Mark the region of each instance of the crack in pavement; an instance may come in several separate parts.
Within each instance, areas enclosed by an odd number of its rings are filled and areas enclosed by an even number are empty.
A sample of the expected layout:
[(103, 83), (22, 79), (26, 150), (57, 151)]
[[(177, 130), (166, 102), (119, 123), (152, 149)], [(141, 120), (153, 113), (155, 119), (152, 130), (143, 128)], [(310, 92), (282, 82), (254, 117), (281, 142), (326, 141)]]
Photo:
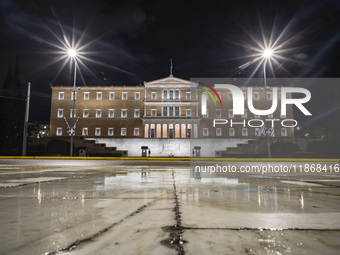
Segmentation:
[(187, 242), (188, 241), (183, 240), (183, 228), (181, 225), (181, 218), (180, 207), (179, 198), (178, 198), (176, 185), (175, 178), (175, 173), (173, 169), (172, 170), (172, 174), (174, 191), (173, 192), (174, 194), (175, 206), (173, 210), (175, 213), (176, 224), (173, 226), (166, 226), (161, 229), (165, 232), (169, 232), (169, 237), (161, 241), (160, 243), (165, 246), (171, 248), (176, 249), (178, 255), (184, 255), (185, 253), (183, 246), (183, 244)]
[(66, 247), (58, 250), (57, 251), (47, 252), (43, 254), (46, 255), (54, 255), (60, 253), (60, 252), (71, 251), (75, 249), (81, 244), (91, 241), (105, 233), (115, 226), (121, 223), (128, 218), (133, 216), (137, 214), (138, 213), (142, 212), (145, 208), (151, 206), (154, 202), (155, 204), (155, 200), (150, 202), (140, 207), (136, 210), (122, 219), (117, 222), (114, 223), (109, 226), (90, 236), (82, 239), (79, 239), (75, 241)]
[(207, 228), (201, 227), (203, 228), (197, 227), (181, 227), (182, 230), (215, 230), (238, 231), (244, 231), (242, 230), (251, 231), (268, 231), (266, 230), (275, 231), (340, 231), (340, 229), (326, 229), (306, 228), (251, 228), (247, 227), (235, 228), (213, 228), (205, 227)]

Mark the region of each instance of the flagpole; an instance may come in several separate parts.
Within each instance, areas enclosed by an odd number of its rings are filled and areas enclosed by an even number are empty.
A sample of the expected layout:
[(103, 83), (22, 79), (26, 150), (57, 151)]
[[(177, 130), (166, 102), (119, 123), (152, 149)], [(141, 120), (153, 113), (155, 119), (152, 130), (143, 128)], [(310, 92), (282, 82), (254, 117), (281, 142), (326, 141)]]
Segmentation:
[(170, 76), (174, 75), (172, 74), (173, 66), (172, 59), (170, 59), (170, 65), (171, 63), (170, 68)]
[(29, 112), (30, 100), (30, 96), (31, 84), (29, 81), (28, 83), (27, 97), (26, 102), (25, 118), (24, 125), (23, 142), (22, 152), (22, 156), (26, 156), (27, 143), (28, 129)]

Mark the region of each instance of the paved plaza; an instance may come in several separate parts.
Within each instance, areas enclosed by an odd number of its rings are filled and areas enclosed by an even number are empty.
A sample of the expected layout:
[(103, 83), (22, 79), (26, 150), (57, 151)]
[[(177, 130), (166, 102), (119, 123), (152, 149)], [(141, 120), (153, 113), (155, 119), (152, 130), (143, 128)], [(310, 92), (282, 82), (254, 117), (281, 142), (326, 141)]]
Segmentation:
[[(217, 178), (193, 178), (189, 162), (163, 162), (79, 160), (7, 160), (1, 159), (0, 164), (0, 211), (1, 239), (0, 254), (198, 254), (340, 254), (340, 172), (278, 173), (245, 173), (241, 172), (216, 174), (212, 176)], [(251, 165), (251, 162), (234, 162), (238, 170), (242, 166)], [(292, 165), (288, 162), (275, 162), (277, 164)]]

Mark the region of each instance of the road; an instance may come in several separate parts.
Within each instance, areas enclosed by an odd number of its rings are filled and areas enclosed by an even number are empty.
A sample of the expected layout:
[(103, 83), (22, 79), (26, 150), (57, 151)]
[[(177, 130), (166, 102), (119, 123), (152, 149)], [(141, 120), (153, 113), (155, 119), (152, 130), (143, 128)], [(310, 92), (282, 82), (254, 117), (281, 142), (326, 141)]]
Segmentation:
[[(335, 172), (313, 173), (246, 173), (240, 172), (209, 175), (219, 178), (191, 178), (190, 162), (144, 162), (60, 160), (0, 160), (0, 224), (2, 228), (0, 235), (1, 245), (0, 254), (340, 254), (340, 248), (340, 174)], [(260, 165), (260, 162), (233, 162), (238, 170), (242, 166)], [(276, 166), (281, 164), (290, 166), (291, 162), (275, 162)]]

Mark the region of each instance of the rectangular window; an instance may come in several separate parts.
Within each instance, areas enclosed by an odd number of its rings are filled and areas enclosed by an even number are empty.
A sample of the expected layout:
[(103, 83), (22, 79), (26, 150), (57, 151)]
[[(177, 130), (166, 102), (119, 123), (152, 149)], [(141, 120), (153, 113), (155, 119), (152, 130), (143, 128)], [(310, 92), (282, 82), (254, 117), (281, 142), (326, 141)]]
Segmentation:
[(173, 108), (171, 105), (169, 108), (169, 116), (173, 116), (174, 114), (173, 115), (174, 111), (173, 113)]
[(273, 118), (273, 114), (269, 114), (268, 117), (268, 118), (272, 119), (270, 118)]
[(127, 92), (122, 92), (122, 100), (127, 100)]
[(255, 136), (258, 136), (256, 137), (261, 136), (261, 133), (260, 128), (255, 128)]
[(260, 118), (260, 115), (254, 114), (254, 118)]
[(64, 92), (59, 92), (58, 100), (59, 99), (60, 100), (64, 100)]
[(135, 92), (135, 100), (140, 100), (140, 92)]
[(151, 98), (152, 100), (156, 100), (157, 98), (157, 93), (155, 92), (151, 92)]
[(173, 99), (173, 90), (170, 90), (169, 93), (169, 99)]
[(121, 118), (127, 118), (127, 111), (128, 110), (125, 109), (121, 110)]
[(272, 93), (270, 92), (266, 92), (266, 100), (271, 100), (272, 98)]
[(234, 128), (229, 128), (229, 136), (235, 136), (235, 132)]
[(228, 92), (228, 100), (233, 100), (232, 93), (230, 92)]
[(191, 92), (186, 92), (186, 100), (191, 100)]
[(97, 111), (96, 109), (96, 118), (101, 118), (102, 116), (102, 110), (98, 109)]
[(216, 118), (220, 119), (221, 117), (221, 110), (219, 109), (220, 110), (216, 110)]
[[(217, 93), (219, 96), (222, 101), (222, 97), (221, 94), (222, 96), (221, 92), (217, 92)], [(217, 98), (216, 97), (216, 99), (217, 99)]]
[(139, 128), (134, 128), (134, 136), (139, 136)]
[(96, 98), (98, 100), (102, 100), (102, 92), (97, 92), (96, 95), (97, 95)]
[(114, 100), (115, 98), (115, 92), (109, 92), (109, 100)]
[(245, 108), (244, 113), (242, 116), (242, 118), (247, 118), (247, 110)]
[(191, 117), (191, 111), (192, 110), (188, 109), (186, 111), (186, 117)]
[(157, 116), (157, 110), (155, 109), (151, 109), (151, 116), (153, 117)]
[(175, 99), (180, 99), (180, 90), (175, 90)]
[(121, 136), (126, 136), (126, 128), (121, 128)]
[(114, 129), (112, 128), (108, 128), (108, 136), (113, 136), (114, 134)]
[(77, 92), (73, 92), (72, 90), (71, 95), (71, 100), (73, 100), (77, 98)]
[(207, 128), (203, 128), (203, 136), (208, 136), (209, 134), (209, 129)]
[(140, 110), (139, 109), (135, 109), (134, 112), (134, 118), (139, 118), (140, 116)]
[(246, 128), (242, 128), (242, 136), (248, 136), (248, 129)]
[(167, 107), (163, 107), (163, 116), (167, 116)]
[(281, 136), (287, 136), (287, 129), (285, 128), (281, 128)]
[(90, 94), (90, 92), (84, 92), (84, 100), (89, 100)]
[(234, 117), (233, 112), (233, 111), (234, 110), (230, 109), (229, 108), (228, 113), (229, 118), (233, 118)]
[(204, 118), (208, 118), (209, 116), (209, 110), (207, 108), (206, 112), (207, 113), (201, 116)]
[(57, 134), (57, 136), (61, 136), (62, 134), (62, 128), (57, 128), (56, 136)]
[(282, 115), (281, 113), (280, 117), (282, 118), (286, 118), (286, 115)]
[(109, 109), (108, 112), (108, 118), (114, 118), (114, 109)]
[(179, 107), (175, 107), (175, 116), (180, 116), (180, 108)]
[(259, 100), (259, 92), (254, 92), (254, 100)]
[(84, 136), (88, 136), (88, 129), (89, 128), (85, 127), (83, 128), (82, 129), (82, 135)]
[(191, 128), (191, 124), (188, 124), (187, 133), (187, 138), (191, 138), (192, 134)]
[(222, 135), (222, 131), (221, 128), (216, 128), (216, 136), (221, 136)]
[(59, 118), (63, 118), (63, 109), (58, 109), (57, 112), (57, 117)]
[(83, 118), (88, 118), (89, 116), (89, 110), (83, 110)]
[(167, 90), (163, 90), (163, 99), (167, 99)]
[(73, 111), (74, 110), (70, 109), (70, 118), (74, 117), (75, 119), (76, 115), (76, 108), (74, 111), (74, 116), (72, 116)]
[(95, 134), (96, 136), (100, 136), (101, 134), (101, 128), (95, 128)]

